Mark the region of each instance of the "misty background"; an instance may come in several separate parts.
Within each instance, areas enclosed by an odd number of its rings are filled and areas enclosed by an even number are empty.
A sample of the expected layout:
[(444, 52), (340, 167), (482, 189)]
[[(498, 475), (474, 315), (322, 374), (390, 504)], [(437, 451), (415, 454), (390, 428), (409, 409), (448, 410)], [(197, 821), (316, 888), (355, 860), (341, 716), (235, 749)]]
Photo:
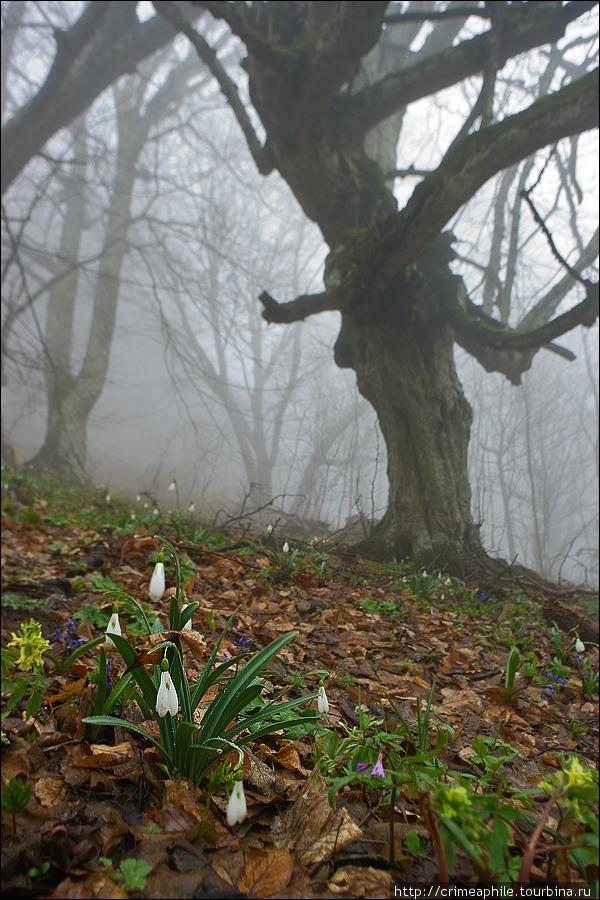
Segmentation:
[[(267, 325), (257, 298), (263, 290), (285, 300), (320, 289), (327, 248), (279, 175), (259, 176), (238, 127), (214, 80), (181, 35), (106, 91), (87, 112), (57, 134), (11, 186), (2, 205), (2, 462), (52, 469), (55, 444), (46, 431), (52, 417), (72, 448), (71, 470), (58, 473), (130, 496), (149, 491), (168, 509), (175, 502), (168, 485), (176, 478), (183, 511), (193, 502), (197, 516), (208, 521), (269, 505), (267, 520), (281, 510), (304, 521), (308, 533), (336, 532), (358, 515), (367, 523), (382, 518), (387, 501), (386, 454), (372, 407), (357, 393), (354, 372), (336, 368), (332, 351), (339, 329), (339, 314), (330, 312), (294, 325)], [(572, 330), (560, 340), (563, 355), (541, 350), (518, 386), (487, 372), (460, 348), (455, 349), (460, 378), (475, 415), (469, 456), (474, 515), (488, 553), (526, 564), (545, 576), (598, 585), (598, 327)], [(550, 287), (557, 268), (536, 225), (515, 200), (534, 166), (545, 169), (545, 213), (557, 242), (579, 255), (597, 227), (597, 134), (571, 140), (569, 154), (545, 152), (490, 181), (452, 224), (458, 258), (451, 264), (481, 304), (490, 303), (488, 273), (494, 257), (506, 302), (501, 321), (519, 320)], [(45, 79), (54, 56), (53, 29), (68, 27), (82, 11), (81, 2), (13, 2), (2, 3), (2, 116), (8, 120)], [(407, 169), (429, 169), (442, 157), (443, 135), (472, 104), (468, 83), (409, 107), (403, 127), (413, 138), (402, 141), (393, 190), (402, 201), (416, 184)], [(521, 71), (515, 62), (506, 80), (506, 104), (516, 103), (547, 72), (548, 54), (538, 52), (539, 71)], [(221, 62), (239, 63), (241, 48), (225, 28), (200, 15), (196, 25), (219, 49)], [(75, 385), (81, 377), (93, 381), (98, 398), (90, 410), (77, 408)], [(570, 35), (581, 66), (598, 45)], [(423, 25), (410, 48), (417, 54), (431, 26)], [(139, 3), (139, 17), (154, 15), (151, 4)], [(598, 273), (595, 256), (587, 273)]]

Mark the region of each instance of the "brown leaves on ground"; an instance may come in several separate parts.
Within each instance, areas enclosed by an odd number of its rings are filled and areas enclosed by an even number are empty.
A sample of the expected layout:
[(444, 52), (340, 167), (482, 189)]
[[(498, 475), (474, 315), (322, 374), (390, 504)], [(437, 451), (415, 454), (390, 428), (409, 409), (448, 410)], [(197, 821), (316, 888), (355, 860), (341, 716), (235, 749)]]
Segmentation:
[[(249, 817), (233, 830), (225, 825), (226, 797), (208, 797), (205, 783), (196, 790), (180, 778), (168, 780), (155, 750), (124, 729), (106, 729), (91, 741), (82, 722), (94, 703), (89, 674), (98, 666), (88, 654), (63, 673), (47, 666), (47, 702), (40, 716), (27, 722), (20, 703), (3, 722), (11, 743), (2, 753), (3, 783), (16, 776), (33, 784), (33, 796), (12, 834), (12, 816), (2, 813), (3, 885), (7, 895), (66, 898), (126, 897), (133, 892), (118, 873), (121, 860), (146, 860), (152, 868), (137, 896), (171, 898), (228, 896), (297, 898), (386, 897), (394, 883), (432, 880), (439, 874), (431, 842), (426, 857), (409, 853), (402, 843), (409, 828), (430, 841), (417, 801), (401, 790), (397, 799), (394, 834), (397, 869), (389, 870), (389, 826), (378, 792), (347, 786), (332, 809), (328, 799), (329, 784), (315, 769), (312, 740), (269, 736), (247, 745), (243, 770)], [(433, 711), (438, 723), (455, 729), (443, 755), (453, 768), (476, 777), (482, 772), (471, 743), (475, 735), (499, 737), (520, 753), (505, 771), (510, 786), (532, 787), (558, 762), (558, 753), (575, 752), (590, 763), (597, 758), (597, 703), (584, 696), (575, 674), (551, 701), (540, 698), (540, 686), (519, 674), (510, 704), (506, 704), (504, 672), (515, 626), (508, 614), (472, 615), (440, 598), (453, 590), (440, 581), (430, 601), (417, 601), (399, 577), (354, 562), (351, 569), (331, 556), (327, 577), (311, 568), (308, 552), (288, 583), (264, 577), (275, 565), (256, 543), (243, 553), (182, 544), (177, 549), (197, 567), (185, 585), (188, 602), (199, 602), (191, 631), (181, 632), (190, 677), (197, 673), (235, 608), (240, 608), (220, 650), (235, 657), (244, 638), (253, 652), (293, 629), (300, 633), (271, 664), (273, 689), (290, 688), (289, 677), (319, 670), (328, 673), (329, 725), (343, 735), (357, 724), (357, 704), (397, 726), (396, 712), (413, 725), (419, 701), (423, 710), (436, 677)], [(98, 574), (112, 579), (129, 595), (144, 603), (158, 541), (148, 534), (98, 538), (94, 533), (69, 534), (69, 542), (42, 522), (26, 528), (14, 523), (4, 532), (3, 590), (44, 601), (25, 610), (2, 608), (3, 639), (33, 615), (49, 640), (84, 603), (110, 612), (113, 600), (96, 587)], [(521, 655), (534, 650), (543, 668), (556, 652), (549, 629), (536, 619)], [(561, 598), (533, 586), (534, 597), (564, 626)], [(152, 661), (153, 647), (172, 633), (134, 638), (142, 663)], [(485, 590), (505, 597), (508, 612), (515, 584), (498, 582)], [(154, 609), (166, 629), (171, 589)], [(533, 600), (520, 590), (524, 625), (532, 621)], [(465, 881), (477, 879), (465, 856), (456, 863)], [(83, 621), (77, 631), (86, 640), (99, 634), (94, 626)], [(299, 690), (316, 691), (319, 676), (311, 675)], [(47, 873), (27, 875), (48, 861)], [(473, 596), (481, 586), (462, 585)], [(597, 666), (597, 647), (587, 649)], [(126, 716), (141, 720), (131, 705)], [(116, 667), (119, 654), (107, 650)]]

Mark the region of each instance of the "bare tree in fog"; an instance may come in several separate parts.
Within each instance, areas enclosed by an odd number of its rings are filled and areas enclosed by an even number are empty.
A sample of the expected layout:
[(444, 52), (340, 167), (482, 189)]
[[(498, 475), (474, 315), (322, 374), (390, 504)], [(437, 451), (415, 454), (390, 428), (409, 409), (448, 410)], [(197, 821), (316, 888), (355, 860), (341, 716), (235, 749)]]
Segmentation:
[[(52, 472), (70, 481), (83, 482), (87, 481), (87, 425), (90, 414), (105, 387), (121, 289), (120, 277), (128, 246), (132, 195), (137, 175), (136, 163), (150, 133), (185, 95), (184, 84), (202, 68), (193, 55), (172, 67), (158, 89), (154, 90), (152, 82), (167, 61), (160, 55), (144, 65), (142, 74), (123, 78), (112, 88), (116, 147), (113, 170), (107, 187), (109, 204), (97, 217), (102, 223), (103, 234), (101, 250), (87, 268), (93, 282), (89, 331), (85, 340), (77, 339), (75, 319), (80, 288), (80, 261), (85, 255), (83, 244), (86, 227), (92, 227), (91, 211), (99, 201), (97, 193), (92, 196), (86, 182), (92, 164), (85, 135), (85, 119), (81, 118), (74, 129), (72, 148), (73, 158), (68, 175), (61, 175), (54, 203), (61, 214), (52, 221), (63, 229), (56, 255), (45, 258), (44, 266), (51, 276), (48, 286), (49, 303), (45, 312), (44, 355), (44, 377), (48, 409), (46, 433), (43, 446), (29, 462), (33, 468)], [(13, 263), (22, 267), (27, 256), (39, 259), (41, 254), (24, 245), (22, 237), (21, 248), (14, 247)], [(28, 294), (27, 271), (22, 271), (23, 291)], [(96, 140), (95, 145), (104, 157), (103, 141)], [(38, 299), (45, 294), (43, 285), (36, 292)]]
[[(325, 291), (282, 304), (267, 294), (260, 296), (268, 322), (291, 323), (326, 310), (339, 309), (343, 322), (336, 346), (336, 363), (356, 370), (359, 388), (376, 408), (387, 448), (390, 489), (388, 511), (368, 547), (378, 555), (454, 561), (483, 555), (479, 535), (471, 517), (466, 455), (472, 414), (454, 372), (453, 347), (456, 341), (485, 366), (517, 383), (538, 350), (580, 323), (591, 327), (597, 315), (597, 285), (582, 283), (583, 300), (557, 317), (548, 290), (514, 332), (474, 302), (463, 279), (451, 273), (454, 236), (440, 232), (492, 177), (547, 146), (597, 126), (597, 75), (584, 53), (583, 74), (564, 62), (550, 98), (529, 78), (519, 104), (504, 109), (504, 86), (498, 75), (509, 58), (562, 38), (568, 25), (586, 10), (579, 4), (548, 8), (544, 17), (531, 7), (498, 4), (476, 12), (489, 20), (489, 30), (393, 72), (364, 87), (353, 82), (361, 61), (392, 29), (413, 25), (402, 9), (386, 19), (388, 3), (278, 5), (197, 3), (225, 22), (246, 45), (250, 96), (268, 137), (263, 144), (254, 130), (233, 84), (202, 37), (181, 21), (178, 6), (158, 1), (154, 6), (185, 33), (214, 72), (239, 121), (259, 170), (265, 174), (276, 168), (284, 175), (308, 216), (317, 221), (331, 250), (326, 266)], [(365, 153), (367, 135), (384, 120), (415, 101), (481, 73), (479, 92), (466, 104), (458, 130), (447, 134), (431, 172), (425, 174), (400, 213), (386, 186), (386, 176)], [(543, 162), (538, 162), (529, 190), (543, 178)], [(580, 253), (571, 274), (584, 264)], [(544, 324), (528, 325), (537, 316)], [(554, 260), (554, 272), (564, 275)]]
[[(587, 277), (597, 249), (587, 213), (592, 183), (585, 159), (590, 144), (587, 133), (598, 122), (593, 3), (468, 5), (469, 19), (464, 4), (384, 3), (233, 4), (212, 2), (154, 3), (171, 26), (187, 35), (223, 92), (260, 173), (280, 172), (308, 217), (317, 223), (330, 249), (325, 268), (325, 291), (309, 294), (310, 282), (302, 284), (297, 299), (284, 304), (273, 298), (292, 295), (292, 289), (270, 284), (261, 295), (264, 319), (272, 323), (293, 324), (325, 311), (342, 315), (334, 356), (338, 366), (355, 371), (359, 389), (376, 410), (386, 445), (389, 486), (388, 511), (367, 548), (381, 557), (409, 556), (425, 563), (433, 558), (460, 566), (473, 555), (487, 562), (471, 512), (467, 460), (471, 413), (455, 370), (454, 347), (459, 345), (484, 367), (518, 385), (541, 347), (569, 360), (573, 350), (556, 341), (579, 324), (590, 328), (597, 316), (597, 286)], [(241, 68), (218, 53), (227, 34), (244, 45), (247, 58)], [(78, 25), (65, 30), (72, 47), (80, 40), (83, 57), (90, 44)], [(203, 9), (207, 11), (201, 32), (188, 24)], [(200, 303), (181, 310), (188, 319), (202, 314)], [(61, 155), (54, 150), (43, 162), (52, 165)], [(108, 12), (94, 38), (102, 40)], [(524, 457), (521, 485), (532, 459)], [(65, 93), (74, 72), (66, 66)], [(185, 289), (193, 298), (195, 286), (190, 280)], [(17, 112), (12, 134), (20, 133)], [(60, 38), (56, 59), (65, 51)]]

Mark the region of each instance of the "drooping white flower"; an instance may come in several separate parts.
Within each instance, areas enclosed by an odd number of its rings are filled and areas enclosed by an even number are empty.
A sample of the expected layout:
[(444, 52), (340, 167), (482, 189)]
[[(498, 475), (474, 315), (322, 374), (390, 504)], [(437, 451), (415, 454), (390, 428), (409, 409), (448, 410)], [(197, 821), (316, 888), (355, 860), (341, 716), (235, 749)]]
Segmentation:
[(286, 554), (289, 552), (289, 545), (287, 541), (283, 544), (282, 551), (285, 555)]
[(137, 502), (141, 502), (141, 495), (139, 494), (136, 495), (136, 500)]
[(247, 805), (242, 780), (236, 780), (228, 802), (226, 818), (227, 824), (231, 827), (241, 822), (246, 818), (247, 812)]
[(583, 642), (582, 642), (580, 638), (577, 638), (575, 645), (575, 649), (577, 653), (581, 653), (585, 652), (585, 646)]
[(319, 713), (329, 713), (329, 704), (325, 689), (322, 681), (319, 686), (318, 692), (317, 705)]
[[(183, 630), (192, 630), (192, 622), (191, 617), (183, 626)], [(183, 613), (187, 609), (188, 605), (189, 604), (183, 603), (181, 606), (181, 612)]]
[(164, 563), (160, 562), (157, 562), (152, 575), (149, 588), (149, 594), (152, 600), (157, 601), (161, 599), (165, 590), (165, 584)]
[[(169, 712), (173, 717), (177, 715), (179, 704), (177, 692), (171, 678), (168, 668), (161, 671), (161, 678), (156, 700), (156, 711), (158, 716), (163, 717)], [(166, 663), (168, 667), (168, 662), (164, 659), (161, 667)]]
[(177, 485), (175, 480), (173, 480), (169, 486), (168, 489), (170, 492), (175, 492), (177, 488)]
[(110, 645), (115, 646), (114, 641), (110, 638), (109, 634), (115, 634), (120, 636), (122, 633), (118, 613), (118, 608), (115, 604), (106, 631), (106, 642)]
[(273, 525), (270, 523), (267, 525), (266, 532), (268, 535), (272, 533), (273, 529)]
[(191, 503), (190, 501), (189, 508), (190, 513), (196, 512), (195, 511), (195, 505), (192, 501)]

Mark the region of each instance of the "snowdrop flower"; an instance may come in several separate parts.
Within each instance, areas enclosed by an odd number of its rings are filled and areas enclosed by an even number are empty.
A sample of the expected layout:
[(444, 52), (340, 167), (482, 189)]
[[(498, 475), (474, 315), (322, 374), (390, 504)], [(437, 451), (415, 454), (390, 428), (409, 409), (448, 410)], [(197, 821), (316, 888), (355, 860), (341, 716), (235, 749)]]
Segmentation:
[(137, 502), (141, 502), (141, 495), (138, 493), (136, 496), (136, 500)]
[(149, 589), (149, 594), (152, 600), (157, 601), (161, 599), (164, 593), (165, 589), (164, 558), (164, 554), (160, 553), (158, 555), (158, 561), (155, 566), (151, 579)]
[(161, 678), (156, 700), (156, 711), (158, 716), (163, 717), (169, 712), (173, 717), (177, 715), (179, 704), (178, 696), (170, 675), (168, 660), (163, 658), (161, 665)]
[(110, 638), (109, 634), (115, 634), (120, 636), (122, 633), (118, 613), (118, 607), (116, 603), (113, 607), (112, 614), (106, 630), (106, 643), (115, 647), (114, 641)]
[(155, 507), (152, 511), (152, 515), (157, 516), (159, 515), (159, 510), (156, 508)]
[(190, 502), (189, 506), (189, 510), (191, 514), (192, 513), (195, 512), (195, 506), (193, 502)]
[(167, 489), (171, 492), (175, 492), (177, 488), (177, 485), (175, 479), (173, 479), (173, 480)]
[(266, 534), (268, 535), (272, 533), (273, 529), (273, 525), (269, 523), (267, 526), (266, 530)]
[[(183, 630), (192, 630), (192, 622), (191, 617), (183, 626)], [(183, 603), (182, 602), (181, 609), (182, 614), (187, 609), (188, 605), (189, 604)]]
[(317, 705), (319, 713), (329, 714), (329, 704), (325, 689), (322, 681), (320, 681), (318, 692)]
[(105, 497), (105, 501), (108, 505), (111, 501), (111, 494), (109, 493), (107, 493)]
[(239, 771), (236, 775), (236, 780), (228, 802), (226, 817), (227, 824), (231, 827), (241, 822), (246, 818), (247, 812), (247, 808), (243, 785), (243, 774)]
[(135, 513), (132, 512), (130, 517), (132, 521), (133, 520), (136, 520), (136, 516)]
[(577, 653), (583, 653), (585, 650), (585, 646), (584, 644), (579, 637), (578, 637), (575, 644), (575, 649)]
[(283, 544), (282, 551), (285, 555), (286, 554), (289, 552), (289, 545), (287, 541)]

